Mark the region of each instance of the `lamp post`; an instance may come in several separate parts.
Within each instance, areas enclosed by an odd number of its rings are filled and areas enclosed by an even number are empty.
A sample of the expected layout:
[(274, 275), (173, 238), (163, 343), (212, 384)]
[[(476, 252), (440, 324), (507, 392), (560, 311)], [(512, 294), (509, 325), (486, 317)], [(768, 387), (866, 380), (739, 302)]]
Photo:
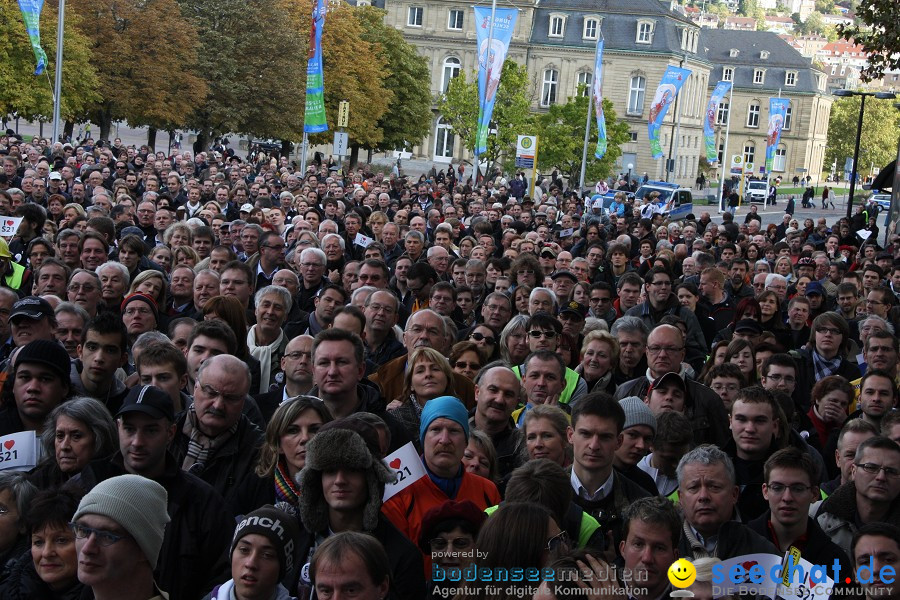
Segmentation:
[(863, 122), (865, 99), (870, 96), (879, 99), (892, 99), (896, 98), (896, 94), (892, 92), (869, 92), (840, 89), (833, 92), (833, 96), (844, 97), (861, 96), (861, 101), (857, 129), (850, 182), (849, 195), (847, 205), (847, 217), (849, 220), (852, 216), (852, 207), (856, 185), (857, 167), (860, 145), (861, 133)]
[(630, 190), (631, 188), (631, 174), (634, 167), (633, 163), (629, 163), (627, 166), (628, 170), (628, 174), (626, 182)]

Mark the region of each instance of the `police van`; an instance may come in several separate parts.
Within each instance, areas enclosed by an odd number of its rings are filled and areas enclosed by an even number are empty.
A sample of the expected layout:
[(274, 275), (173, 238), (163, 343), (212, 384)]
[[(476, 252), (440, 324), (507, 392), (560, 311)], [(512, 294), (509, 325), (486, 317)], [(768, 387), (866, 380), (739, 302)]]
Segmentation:
[(644, 197), (655, 191), (660, 193), (656, 203), (659, 208), (652, 212), (661, 212), (669, 221), (675, 221), (683, 219), (693, 212), (693, 202), (691, 190), (674, 183), (655, 181), (647, 181), (635, 193), (635, 207), (642, 207)]

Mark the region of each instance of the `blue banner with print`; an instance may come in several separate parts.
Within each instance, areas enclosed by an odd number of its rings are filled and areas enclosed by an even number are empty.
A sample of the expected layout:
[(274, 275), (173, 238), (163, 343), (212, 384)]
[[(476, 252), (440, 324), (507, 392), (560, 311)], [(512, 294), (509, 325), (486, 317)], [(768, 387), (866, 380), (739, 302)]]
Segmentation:
[(770, 98), (769, 117), (768, 123), (765, 167), (766, 172), (770, 172), (773, 170), (775, 153), (779, 143), (786, 116), (789, 100), (781, 98)]
[(707, 160), (710, 165), (715, 165), (718, 161), (718, 153), (715, 146), (715, 134), (714, 129), (718, 108), (725, 96), (731, 88), (732, 82), (720, 81), (714, 89), (710, 97), (704, 122), (704, 140)]
[(322, 50), (321, 42), (325, 19), (326, 9), (324, 0), (313, 0), (313, 7), (309, 45), (304, 122), (304, 133), (318, 133), (328, 131), (325, 107)]
[(474, 6), (478, 51), (478, 72), (479, 112), (476, 141), (474, 151), (479, 156), (487, 152), (487, 138), (489, 126), (493, 111), (496, 94), (499, 87), (503, 66), (514, 29), (518, 13), (517, 9), (505, 9), (499, 8), (494, 11), (493, 29), (491, 32), (491, 7)]
[(598, 137), (595, 152), (596, 159), (602, 159), (607, 150), (607, 135), (602, 103), (602, 58), (604, 42), (601, 38), (598, 42), (595, 55), (595, 61), (593, 79), (592, 92), (598, 130)]
[(656, 159), (661, 158), (663, 154), (659, 139), (661, 125), (670, 105), (674, 102), (684, 83), (691, 74), (691, 70), (672, 66), (668, 66), (656, 91), (650, 109), (648, 124), (648, 129), (652, 158)]
[(42, 74), (45, 68), (47, 60), (46, 54), (42, 48), (40, 42), (39, 22), (44, 0), (18, 0), (18, 2), (34, 54), (37, 62), (34, 74), (38, 75)]

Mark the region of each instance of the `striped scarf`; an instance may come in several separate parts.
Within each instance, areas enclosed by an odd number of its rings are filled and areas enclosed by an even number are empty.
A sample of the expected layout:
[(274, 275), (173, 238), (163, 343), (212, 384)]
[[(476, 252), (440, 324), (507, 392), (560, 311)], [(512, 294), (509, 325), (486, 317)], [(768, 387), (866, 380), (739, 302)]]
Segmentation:
[(276, 466), (274, 474), (274, 478), (276, 501), (289, 503), (292, 507), (297, 507), (299, 504), (300, 491), (293, 479), (290, 476), (282, 460), (279, 460)]

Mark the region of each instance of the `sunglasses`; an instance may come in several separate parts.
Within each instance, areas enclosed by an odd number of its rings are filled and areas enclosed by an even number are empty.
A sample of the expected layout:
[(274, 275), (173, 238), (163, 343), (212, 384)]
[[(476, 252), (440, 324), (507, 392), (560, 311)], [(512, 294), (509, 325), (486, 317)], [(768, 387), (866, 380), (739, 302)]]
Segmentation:
[(531, 338), (538, 339), (542, 337), (549, 339), (554, 339), (557, 335), (555, 331), (546, 331), (532, 330), (534, 331), (529, 331), (529, 335)]
[(460, 361), (455, 362), (455, 368), (459, 369), (463, 369), (480, 370), (481, 366), (480, 363)]
[(495, 344), (496, 340), (493, 336), (487, 336), (479, 332), (475, 332), (470, 335), (470, 339), (477, 341), (485, 341), (489, 345)]

